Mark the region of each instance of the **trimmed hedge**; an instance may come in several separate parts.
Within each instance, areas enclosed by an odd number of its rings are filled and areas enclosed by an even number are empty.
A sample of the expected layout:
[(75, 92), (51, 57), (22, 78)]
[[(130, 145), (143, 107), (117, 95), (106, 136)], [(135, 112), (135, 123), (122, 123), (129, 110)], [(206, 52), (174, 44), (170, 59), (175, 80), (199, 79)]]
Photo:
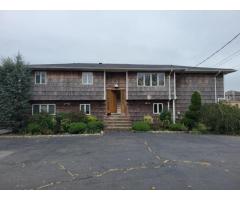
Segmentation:
[(132, 128), (133, 130), (138, 131), (150, 131), (151, 129), (150, 124), (147, 122), (141, 121), (137, 121), (139, 122), (134, 122)]
[(80, 134), (84, 133), (87, 129), (87, 127), (86, 123), (80, 122), (74, 122), (70, 124), (69, 129), (69, 133), (74, 134)]

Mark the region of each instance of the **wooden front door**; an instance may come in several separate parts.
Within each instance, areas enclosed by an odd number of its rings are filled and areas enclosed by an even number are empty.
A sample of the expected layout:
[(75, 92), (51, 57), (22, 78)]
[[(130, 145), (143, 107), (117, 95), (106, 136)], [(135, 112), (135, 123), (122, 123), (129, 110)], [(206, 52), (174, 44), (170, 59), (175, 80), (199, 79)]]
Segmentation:
[(117, 111), (117, 102), (116, 93), (112, 90), (107, 90), (107, 113), (116, 113)]

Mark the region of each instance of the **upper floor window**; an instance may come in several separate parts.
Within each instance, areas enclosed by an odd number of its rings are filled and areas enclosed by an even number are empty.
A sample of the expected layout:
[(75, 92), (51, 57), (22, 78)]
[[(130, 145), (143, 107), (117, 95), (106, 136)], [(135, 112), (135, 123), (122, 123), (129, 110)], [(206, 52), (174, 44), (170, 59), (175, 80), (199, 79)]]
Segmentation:
[(138, 73), (137, 76), (137, 82), (138, 86), (164, 86), (165, 84), (165, 73)]
[(93, 73), (91, 72), (82, 72), (82, 84), (85, 85), (92, 85), (93, 83)]
[(80, 111), (88, 115), (90, 115), (91, 109), (91, 108), (90, 104), (80, 104)]
[(46, 84), (46, 83), (47, 79), (46, 81), (47, 77), (46, 72), (41, 72), (37, 71), (39, 72), (35, 72), (35, 84)]
[(32, 114), (46, 113), (54, 115), (56, 112), (56, 105), (54, 104), (33, 104), (32, 107)]

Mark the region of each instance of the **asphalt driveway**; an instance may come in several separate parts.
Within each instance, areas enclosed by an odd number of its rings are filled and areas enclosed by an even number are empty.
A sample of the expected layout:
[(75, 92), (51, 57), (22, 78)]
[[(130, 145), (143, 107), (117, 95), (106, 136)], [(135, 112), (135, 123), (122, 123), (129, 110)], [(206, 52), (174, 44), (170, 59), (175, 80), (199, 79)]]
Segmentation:
[(228, 136), (173, 134), (121, 133), (112, 133), (101, 136), (79, 137), (43, 138), (4, 138), (0, 137), (0, 189), (240, 189), (240, 137)]

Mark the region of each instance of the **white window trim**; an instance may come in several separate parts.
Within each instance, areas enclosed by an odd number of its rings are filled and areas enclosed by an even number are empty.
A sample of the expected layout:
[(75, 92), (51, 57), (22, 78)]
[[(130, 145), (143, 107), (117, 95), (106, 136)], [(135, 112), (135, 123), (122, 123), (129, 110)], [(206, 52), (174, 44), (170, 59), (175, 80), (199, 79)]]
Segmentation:
[[(93, 80), (94, 76), (93, 78), (93, 72), (82, 72), (82, 84), (85, 85), (93, 85)], [(87, 76), (87, 83), (84, 83), (83, 79), (84, 81), (83, 76), (85, 73)], [(89, 75), (90, 73), (92, 77), (92, 81), (90, 83), (89, 80)]]
[(33, 111), (33, 107), (36, 105), (40, 106), (39, 107), (39, 113), (41, 113), (41, 106), (46, 105), (47, 105), (47, 114), (49, 111), (49, 106), (52, 105), (54, 106), (54, 113), (50, 115), (56, 115), (56, 104), (32, 104), (32, 115), (34, 115)]
[[(137, 75), (137, 87), (165, 87), (165, 72), (152, 72), (148, 73), (148, 72), (146, 73), (142, 72), (138, 72)], [(155, 86), (152, 85), (152, 74), (155, 74), (153, 73), (157, 73), (157, 85)], [(150, 74), (150, 85), (148, 86), (145, 85), (145, 78), (146, 74)], [(163, 85), (159, 85), (159, 74), (162, 74), (160, 73), (164, 74), (164, 83)], [(139, 74), (143, 74), (143, 85), (139, 85), (138, 82)]]
[[(153, 103), (153, 114), (157, 114), (159, 114), (163, 112), (164, 106), (163, 108), (163, 103)], [(159, 110), (159, 105), (162, 105), (162, 111), (160, 113)], [(155, 113), (154, 110), (154, 106), (157, 105), (157, 112)]]
[[(44, 84), (42, 85), (47, 84), (47, 72), (45, 71), (35, 71), (35, 84), (40, 85), (41, 85)], [(40, 83), (37, 83), (36, 80), (37, 73), (40, 73)], [(41, 74), (44, 73), (45, 73), (45, 83), (42, 83), (42, 81)]]
[[(87, 115), (91, 115), (91, 104), (84, 104), (80, 104), (80, 107), (79, 108), (81, 112), (81, 106), (83, 105), (84, 107), (84, 111), (83, 112)], [(89, 114), (86, 114), (86, 106), (89, 105)]]

